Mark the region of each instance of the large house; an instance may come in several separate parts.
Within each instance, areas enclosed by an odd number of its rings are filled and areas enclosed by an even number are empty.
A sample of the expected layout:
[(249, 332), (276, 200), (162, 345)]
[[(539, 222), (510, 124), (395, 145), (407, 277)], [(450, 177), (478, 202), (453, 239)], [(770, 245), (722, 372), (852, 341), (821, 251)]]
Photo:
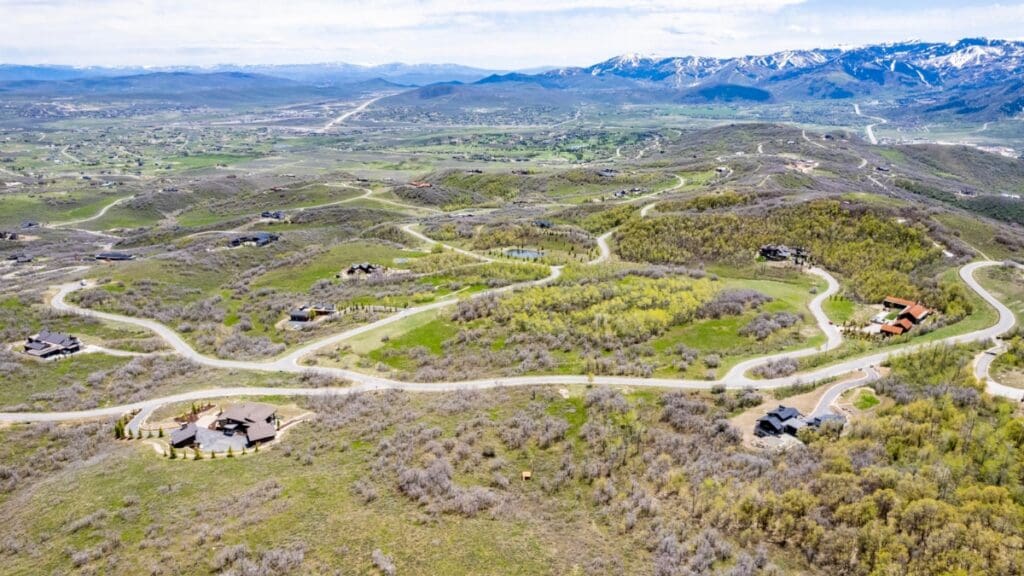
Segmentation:
[(321, 316), (329, 316), (334, 314), (338, 311), (333, 304), (315, 303), (302, 306), (289, 312), (290, 320), (294, 322), (309, 322)]
[(381, 265), (368, 263), (367, 261), (362, 263), (355, 263), (353, 264), (345, 270), (344, 275), (348, 276), (361, 275), (370, 275), (384, 272), (385, 268)]
[(233, 247), (248, 245), (260, 247), (265, 246), (279, 239), (278, 235), (265, 232), (257, 232), (252, 234), (240, 236), (235, 238), (230, 241), (230, 245)]
[(81, 342), (76, 336), (43, 330), (38, 334), (28, 338), (24, 347), (25, 353), (32, 356), (42, 358), (49, 358), (61, 355), (71, 354), (80, 351), (82, 347)]
[(899, 309), (900, 311), (894, 320), (882, 323), (879, 331), (885, 336), (897, 336), (909, 332), (912, 328), (925, 320), (930, 315), (931, 310), (917, 302), (893, 296), (887, 296), (882, 303), (883, 307), (889, 309)]
[(799, 264), (807, 260), (809, 254), (805, 249), (797, 247), (789, 247), (785, 245), (778, 245), (770, 244), (762, 246), (759, 250), (759, 255), (765, 259), (771, 261), (784, 261), (792, 259)]
[(217, 428), (227, 435), (232, 435), (238, 433), (245, 434), (249, 444), (270, 440), (276, 436), (276, 407), (260, 403), (244, 402), (229, 407), (218, 416), (216, 423)]
[(770, 411), (764, 416), (758, 419), (755, 428), (755, 435), (759, 436), (776, 435), (787, 433), (794, 434), (801, 428), (807, 425), (802, 420), (800, 412), (794, 408), (780, 405), (778, 407)]
[(770, 436), (777, 436), (785, 434), (796, 436), (800, 430), (807, 428), (818, 428), (830, 422), (844, 423), (846, 418), (837, 414), (826, 414), (822, 416), (804, 417), (796, 408), (779, 405), (778, 407), (770, 411), (764, 416), (758, 419), (754, 431), (755, 435), (759, 437)]
[(178, 429), (171, 432), (170, 439), (171, 447), (180, 448), (195, 444), (198, 428), (194, 422), (188, 422), (182, 424)]
[(113, 251), (109, 252), (103, 252), (96, 254), (95, 259), (103, 261), (127, 261), (135, 259), (135, 255), (123, 252), (116, 252)]

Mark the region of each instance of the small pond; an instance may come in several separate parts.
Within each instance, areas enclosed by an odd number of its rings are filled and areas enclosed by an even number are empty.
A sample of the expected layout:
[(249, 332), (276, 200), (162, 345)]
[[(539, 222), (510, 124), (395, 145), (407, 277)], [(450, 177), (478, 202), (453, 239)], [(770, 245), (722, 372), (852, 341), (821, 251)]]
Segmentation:
[(504, 252), (506, 256), (524, 259), (538, 259), (544, 256), (543, 252), (535, 250), (514, 248), (516, 249), (508, 249)]

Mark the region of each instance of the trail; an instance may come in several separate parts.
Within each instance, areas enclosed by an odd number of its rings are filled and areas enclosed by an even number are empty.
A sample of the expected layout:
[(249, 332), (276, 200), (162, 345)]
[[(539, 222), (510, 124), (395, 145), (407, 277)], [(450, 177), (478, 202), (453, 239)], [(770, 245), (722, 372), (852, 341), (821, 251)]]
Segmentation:
[(69, 146), (64, 146), (61, 150), (61, 154), (76, 163), (81, 164), (83, 163), (81, 159), (69, 153), (68, 150)]
[(402, 227), (402, 230), (408, 234), (430, 245), (439, 245), (446, 249), (481, 261), (487, 263), (495, 262), (495, 259), (477, 253), (439, 242), (427, 236), (420, 232), (413, 229), (414, 223)]
[(132, 195), (117, 199), (106, 205), (95, 214), (89, 217), (75, 220), (47, 224), (47, 227), (52, 228), (57, 228), (70, 227), (97, 220), (105, 216), (110, 209), (124, 202), (132, 200), (136, 196)]
[(813, 145), (823, 149), (827, 149), (827, 147), (820, 143), (813, 140), (807, 136), (806, 130), (802, 130), (802, 136), (804, 140)]

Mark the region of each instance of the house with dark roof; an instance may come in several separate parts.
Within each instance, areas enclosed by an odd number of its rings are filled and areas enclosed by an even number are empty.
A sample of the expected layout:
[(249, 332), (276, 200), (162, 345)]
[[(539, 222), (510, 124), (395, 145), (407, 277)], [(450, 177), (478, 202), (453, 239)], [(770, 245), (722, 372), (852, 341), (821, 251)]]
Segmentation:
[(194, 422), (188, 422), (183, 424), (176, 430), (172, 431), (170, 438), (170, 445), (176, 448), (180, 448), (193, 445), (195, 443), (198, 429)]
[(778, 407), (770, 411), (764, 416), (758, 419), (755, 426), (755, 435), (759, 437), (789, 433), (788, 430), (795, 430), (796, 422), (801, 419), (801, 414), (795, 408), (779, 405)]
[(278, 235), (265, 232), (257, 232), (252, 234), (240, 236), (232, 239), (230, 242), (230, 247), (238, 247), (247, 245), (251, 246), (262, 247), (278, 240), (279, 236)]
[(764, 245), (759, 250), (759, 255), (767, 260), (774, 261), (783, 261), (788, 260), (791, 256), (791, 252), (790, 248), (784, 245)]
[(249, 444), (254, 444), (258, 442), (263, 442), (273, 440), (276, 436), (276, 427), (275, 423), (267, 422), (258, 422), (251, 425), (246, 428), (246, 436)]
[(245, 434), (250, 444), (273, 439), (276, 435), (276, 407), (262, 403), (245, 402), (231, 405), (219, 415), (216, 421), (216, 427), (226, 435)]
[(259, 217), (266, 219), (280, 220), (284, 220), (286, 216), (283, 211), (263, 211)]
[(95, 255), (95, 260), (108, 261), (127, 261), (135, 259), (135, 255), (123, 252), (102, 252)]
[(44, 330), (39, 333), (28, 338), (24, 346), (24, 352), (31, 356), (42, 358), (50, 358), (74, 353), (80, 351), (82, 347), (81, 341), (76, 337), (71, 335)]
[(780, 405), (757, 420), (754, 432), (757, 437), (786, 435), (797, 436), (801, 430), (811, 428), (818, 428), (826, 423), (833, 422), (845, 423), (845, 419), (842, 415), (830, 414), (813, 417), (804, 417), (794, 408)]
[(314, 303), (302, 306), (289, 312), (290, 320), (294, 322), (308, 322), (314, 320), (318, 317), (330, 316), (338, 312), (334, 304)]
[(364, 275), (369, 275), (385, 272), (385, 267), (381, 265), (368, 263), (367, 261), (362, 263), (355, 263), (346, 269), (344, 273), (347, 276)]

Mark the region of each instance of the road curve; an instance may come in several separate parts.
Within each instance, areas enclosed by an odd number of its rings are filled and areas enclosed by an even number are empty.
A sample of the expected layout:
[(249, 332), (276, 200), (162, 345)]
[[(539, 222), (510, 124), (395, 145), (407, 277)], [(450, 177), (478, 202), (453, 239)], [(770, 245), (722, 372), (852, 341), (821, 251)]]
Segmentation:
[(824, 393), (810, 415), (812, 417), (818, 417), (836, 413), (831, 409), (835, 402), (847, 391), (864, 385), (878, 378), (880, 376), (874, 368), (867, 368), (861, 376), (846, 381), (840, 382), (828, 388)]
[(122, 203), (130, 200), (134, 198), (134, 194), (129, 196), (122, 197), (115, 200), (106, 205), (95, 214), (89, 217), (75, 220), (47, 224), (47, 227), (52, 228), (56, 228), (69, 227), (97, 220), (105, 216), (110, 209)]
[[(300, 396), (345, 394), (369, 390), (392, 389), (420, 392), (438, 392), (462, 390), (478, 390), (514, 386), (587, 384), (684, 389), (706, 389), (718, 383), (732, 389), (753, 387), (768, 389), (835, 378), (851, 372), (870, 369), (892, 356), (922, 349), (935, 343), (911, 345), (837, 363), (808, 373), (767, 380), (750, 380), (735, 368), (721, 380), (660, 379), (632, 377), (568, 375), (506, 377), (433, 383), (403, 382), (338, 368), (300, 365), (299, 359), (316, 349), (372, 329), (361, 327), (308, 345), (279, 359), (261, 362), (224, 360), (205, 356), (194, 350), (172, 330), (155, 321), (78, 308), (65, 302), (65, 297), (71, 291), (81, 287), (81, 283), (61, 286), (51, 304), (55, 309), (144, 327), (157, 333), (177, 352), (200, 364), (220, 368), (243, 370), (321, 373), (348, 379), (356, 384), (350, 387), (304, 388), (275, 387), (244, 387), (201, 390), (119, 406), (74, 412), (18, 413), (0, 413), (0, 422), (62, 421), (114, 416), (156, 405), (232, 396), (267, 395), (296, 395)], [(965, 265), (959, 270), (960, 277), (983, 299), (997, 310), (999, 319), (995, 326), (944, 339), (940, 343), (955, 344), (990, 340), (1009, 330), (1017, 323), (1012, 311), (976, 282), (973, 275), (978, 269), (998, 265), (992, 261), (980, 261)], [(993, 388), (993, 394), (1019, 398), (1020, 390)], [(552, 281), (560, 275), (561, 268), (553, 267), (550, 277), (530, 283), (535, 285)], [(389, 317), (368, 326), (378, 326), (395, 321)], [(820, 304), (830, 292), (826, 292), (815, 299)], [(439, 307), (452, 302), (434, 303), (425, 306)], [(521, 285), (512, 285), (497, 290), (508, 291)], [(475, 296), (480, 297), (493, 292), (488, 291)]]
[(820, 268), (814, 267), (806, 269), (807, 273), (823, 278), (827, 282), (828, 288), (819, 294), (810, 302), (808, 306), (818, 326), (826, 336), (826, 343), (822, 346), (814, 348), (805, 348), (797, 351), (785, 352), (755, 358), (741, 362), (728, 371), (725, 377), (727, 381), (741, 382), (751, 386), (755, 386), (762, 381), (749, 378), (746, 374), (752, 369), (772, 361), (784, 358), (800, 358), (835, 349), (842, 344), (842, 336), (839, 330), (829, 319), (822, 307), (823, 303), (830, 297), (838, 292), (840, 287), (838, 281), (826, 271)]
[[(992, 378), (990, 371), (991, 365), (998, 356), (1007, 350), (1004, 343), (998, 341), (997, 345), (979, 354), (975, 359), (974, 366), (974, 375), (979, 381), (984, 383), (988, 392), (993, 395), (1024, 401), (1024, 389), (1016, 388), (1005, 385)], [(1024, 269), (1024, 265), (1013, 263), (1018, 269)], [(1008, 308), (1002, 307), (1013, 316)], [(1004, 312), (1000, 311), (1001, 317)]]

